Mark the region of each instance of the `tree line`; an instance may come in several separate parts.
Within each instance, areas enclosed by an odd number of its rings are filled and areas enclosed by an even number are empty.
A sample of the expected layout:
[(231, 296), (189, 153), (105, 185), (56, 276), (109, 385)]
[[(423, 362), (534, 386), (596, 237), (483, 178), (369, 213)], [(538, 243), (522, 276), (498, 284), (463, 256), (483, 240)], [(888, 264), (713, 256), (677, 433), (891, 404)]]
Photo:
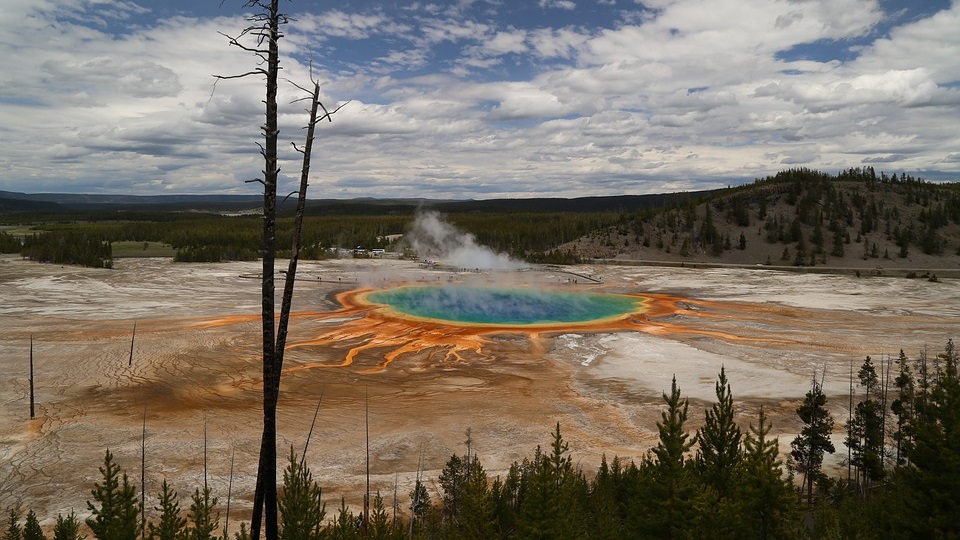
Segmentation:
[[(180, 215), (174, 218), (168, 214), (157, 213), (117, 214), (111, 220), (101, 212), (92, 221), (76, 215), (77, 220), (38, 225), (44, 232), (29, 236), (25, 246), (13, 238), (6, 242), (0, 236), (0, 248), (9, 245), (9, 252), (21, 252), (25, 257), (48, 262), (103, 266), (102, 245), (117, 241), (159, 242), (171, 245), (176, 251), (175, 260), (182, 262), (256, 261), (261, 255), (261, 218), (257, 216), (206, 216)], [(555, 246), (574, 239), (615, 220), (616, 213), (532, 213), (518, 212), (509, 214), (456, 214), (445, 216), (454, 225), (475, 235), (481, 243), (519, 259), (527, 259), (533, 262), (579, 262), (575, 254), (554, 250)], [(301, 257), (314, 260), (330, 258), (332, 249), (339, 247), (351, 249), (360, 246), (366, 249), (390, 248), (392, 236), (406, 233), (414, 218), (414, 209), (407, 214), (308, 216), (303, 221)], [(277, 238), (291, 238), (293, 234), (293, 218), (279, 218), (277, 222)], [(290, 249), (278, 248), (277, 257), (289, 257)], [(98, 243), (88, 242), (93, 237)]]
[[(375, 538), (526, 538), (671, 539), (694, 538), (738, 539), (809, 538), (953, 538), (960, 534), (960, 381), (957, 352), (951, 339), (941, 354), (911, 360), (902, 352), (895, 362), (896, 373), (867, 357), (856, 374), (859, 391), (850, 393), (852, 408), (845, 424), (848, 473), (829, 475), (823, 469), (824, 456), (836, 452), (830, 436), (835, 428), (821, 383), (816, 379), (795, 412), (803, 424), (785, 463), (780, 457), (778, 438), (770, 436), (772, 426), (763, 408), (746, 426), (736, 423), (732, 388), (722, 367), (715, 384), (715, 401), (704, 410), (701, 428), (688, 430), (689, 404), (674, 379), (669, 392), (664, 392), (656, 445), (638, 460), (603, 459), (591, 478), (577, 465), (557, 423), (548, 446), (513, 464), (503, 476), (489, 478), (467, 432), (467, 453), (452, 455), (433, 483), (419, 475), (402, 510), (396, 495), (372, 494), (366, 515), (342, 504), (329, 511), (322, 499), (322, 488), (303, 459), (291, 447), (278, 502), (280, 538), (292, 540)], [(194, 489), (185, 510), (175, 490), (164, 479), (147, 520), (138, 490), (108, 450), (87, 506), (86, 528), (99, 540), (133, 540), (139, 536), (157, 540), (248, 540), (246, 525), (228, 535), (229, 514), (220, 519), (221, 502), (206, 486)], [(32, 510), (21, 527), (19, 509), (10, 509), (4, 540), (43, 540), (43, 533)], [(79, 518), (74, 514), (57, 517), (53, 540), (82, 539)], [(887, 385), (896, 397), (887, 402)]]
[(40, 233), (26, 237), (21, 247), (21, 254), (26, 257), (39, 262), (59, 264), (77, 264), (97, 268), (113, 268), (112, 249), (110, 242), (103, 237), (91, 231), (79, 230), (60, 230), (60, 231)]
[[(833, 258), (856, 257), (864, 260), (906, 258), (914, 252), (937, 256), (960, 251), (954, 239), (960, 230), (960, 190), (953, 184), (934, 184), (903, 173), (888, 175), (868, 167), (847, 169), (835, 175), (803, 168), (786, 170), (745, 185), (712, 192), (680, 194), (662, 198), (662, 206), (634, 211), (550, 211), (548, 204), (534, 209), (475, 211), (453, 205), (445, 218), (489, 247), (528, 262), (577, 263), (585, 255), (562, 245), (584, 237), (614, 253), (637, 247), (694, 257), (705, 255), (718, 258), (759, 241), (772, 247), (768, 263), (810, 266), (827, 263)], [(252, 260), (261, 256), (260, 216), (236, 216), (166, 212), (96, 212), (51, 216), (17, 216), (16, 220), (33, 219), (46, 231), (86, 233), (107, 241), (149, 241), (167, 243), (177, 249), (177, 260), (188, 262)], [(327, 259), (332, 247), (388, 248), (391, 236), (405, 233), (415, 217), (416, 207), (366, 205), (344, 212), (306, 216), (303, 226), (302, 258)], [(292, 236), (293, 217), (280, 217), (277, 222), (278, 239)], [(10, 252), (22, 251), (15, 238), (0, 236), (0, 249)], [(96, 263), (95, 255), (77, 252), (76, 264)], [(290, 253), (280, 248), (278, 256), (287, 257)]]

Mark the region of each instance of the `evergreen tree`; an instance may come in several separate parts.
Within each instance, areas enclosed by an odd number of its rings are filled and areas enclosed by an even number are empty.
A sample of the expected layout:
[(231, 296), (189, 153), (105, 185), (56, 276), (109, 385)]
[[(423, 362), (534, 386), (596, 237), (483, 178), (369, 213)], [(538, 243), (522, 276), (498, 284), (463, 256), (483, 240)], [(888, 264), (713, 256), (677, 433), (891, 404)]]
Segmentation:
[(475, 454), (471, 459), (462, 492), (461, 509), (458, 523), (459, 537), (467, 539), (478, 539), (483, 540), (494, 537), (496, 533), (496, 518), (494, 510), (494, 503), (488, 483), (487, 476)]
[(742, 471), (741, 431), (734, 421), (733, 403), (729, 385), (722, 366), (715, 388), (717, 402), (705, 412), (705, 423), (696, 436), (698, 448), (694, 463), (698, 487), (694, 502), (693, 526), (695, 530), (711, 531), (711, 537), (718, 539), (724, 538), (735, 539), (742, 537), (738, 488)]
[(548, 476), (556, 487), (559, 501), (558, 532), (561, 537), (570, 538), (581, 538), (587, 535), (586, 525), (587, 499), (589, 492), (589, 487), (580, 469), (574, 467), (572, 457), (569, 453), (569, 443), (562, 438), (559, 421), (557, 422), (551, 445), (551, 453), (547, 462)]
[(903, 538), (960, 538), (960, 500), (956, 495), (960, 490), (960, 377), (958, 373), (958, 360), (952, 341), (948, 341), (946, 352), (938, 356), (943, 365), (939, 375), (933, 381), (928, 400), (917, 400), (917, 415), (911, 427), (913, 442), (907, 454), (910, 466), (901, 469), (902, 482), (899, 486), (904, 500), (904, 507), (894, 524)]
[(430, 495), (422, 481), (418, 479), (410, 493), (411, 505), (410, 509), (413, 517), (418, 520), (423, 518), (428, 510), (432, 505)]
[(804, 237), (801, 233), (797, 242), (796, 251), (794, 259), (794, 266), (802, 266), (807, 264), (807, 258), (806, 243)]
[(451, 519), (456, 520), (460, 513), (461, 502), (463, 495), (463, 487), (466, 483), (467, 468), (466, 463), (466, 459), (461, 457), (454, 453), (448, 460), (444, 468), (441, 472), (438, 480), (442, 490), (442, 501), (444, 515)]
[(631, 514), (628, 520), (630, 529), (643, 536), (668, 539), (681, 538), (686, 534), (691, 516), (694, 487), (685, 454), (689, 451), (692, 445), (684, 426), (687, 418), (689, 402), (682, 398), (674, 375), (670, 395), (662, 394), (667, 409), (661, 412), (661, 420), (657, 422), (659, 437), (658, 443), (643, 461), (639, 473), (640, 484), (636, 490), (644, 496), (636, 497), (631, 506)]
[(779, 456), (779, 442), (777, 438), (768, 438), (772, 426), (767, 420), (765, 412), (761, 405), (758, 415), (756, 428), (751, 424), (749, 430), (744, 439), (744, 464), (742, 480), (744, 507), (744, 525), (742, 537), (765, 539), (794, 537), (799, 514), (793, 488), (792, 478), (785, 475)]
[(844, 232), (838, 227), (834, 234), (831, 255), (837, 257), (844, 257), (845, 241)]
[(188, 514), (188, 523), (186, 534), (188, 540), (216, 540), (216, 532), (219, 528), (219, 512), (214, 510), (219, 500), (215, 497), (211, 497), (211, 490), (208, 486), (202, 489), (197, 488), (192, 497), (192, 502)]
[(535, 452), (534, 460), (525, 469), (523, 497), (520, 502), (517, 528), (519, 535), (524, 538), (577, 538), (586, 534), (584, 519), (585, 513), (585, 500), (588, 489), (586, 482), (579, 470), (574, 469), (568, 443), (563, 440), (558, 423), (554, 432), (550, 455), (543, 454), (539, 446)]
[(91, 492), (94, 502), (87, 501), (87, 506), (92, 514), (85, 522), (98, 540), (134, 540), (140, 532), (140, 505), (136, 490), (125, 473), (121, 473), (121, 467), (113, 461), (113, 455), (107, 449), (103, 466), (99, 468), (103, 482), (97, 483)]
[(704, 426), (697, 432), (696, 441), (699, 446), (696, 456), (696, 467), (705, 482), (716, 490), (721, 497), (726, 497), (732, 490), (733, 479), (737, 472), (742, 461), (741, 442), (741, 431), (734, 421), (733, 401), (730, 386), (725, 375), (725, 370), (722, 366), (715, 387), (717, 401), (705, 414)]
[(825, 238), (822, 228), (819, 221), (815, 226), (812, 240), (813, 246), (813, 255), (821, 254), (824, 252)]
[(279, 535), (281, 540), (314, 540), (321, 537), (322, 526), (325, 518), (325, 504), (321, 502), (322, 491), (319, 485), (313, 480), (311, 471), (305, 464), (298, 460), (291, 445), (289, 460), (283, 474), (284, 490), (278, 501), (278, 506), (280, 521), (280, 530)]
[(354, 516), (345, 503), (345, 499), (341, 498), (341, 506), (338, 511), (337, 517), (330, 526), (326, 529), (327, 537), (331, 540), (358, 540), (361, 538), (360, 529), (361, 518)]
[[(401, 530), (397, 528), (388, 515), (382, 497), (378, 489), (373, 500), (370, 516), (369, 525), (368, 538), (375, 540), (390, 540), (403, 538)], [(321, 535), (316, 538), (322, 538)]]
[(590, 493), (588, 515), (591, 537), (602, 540), (613, 540), (623, 537), (622, 524), (626, 514), (622, 503), (626, 501), (622, 488), (622, 471), (619, 459), (615, 457), (612, 464), (608, 465), (605, 454), (590, 487)]
[(533, 459), (522, 470), (523, 497), (519, 500), (516, 525), (518, 536), (522, 538), (538, 539), (556, 538), (559, 498), (554, 485), (550, 476), (546, 458), (538, 445), (535, 451)]
[(20, 523), (19, 512), (18, 508), (11, 508), (8, 512), (8, 524), (4, 535), (3, 540), (23, 540), (23, 528)]
[(911, 440), (909, 434), (908, 427), (913, 418), (913, 407), (915, 399), (914, 380), (910, 369), (909, 360), (901, 348), (897, 361), (898, 374), (894, 382), (897, 388), (897, 396), (891, 403), (891, 410), (897, 419), (895, 431), (893, 437), (896, 442), (896, 462), (897, 466), (905, 464), (905, 450), (909, 448)]
[(856, 404), (852, 420), (848, 426), (848, 435), (844, 443), (851, 449), (851, 461), (857, 470), (857, 477), (862, 480), (866, 493), (870, 483), (883, 477), (883, 455), (884, 449), (883, 416), (884, 412), (881, 402), (876, 398), (879, 394), (879, 381), (870, 356), (868, 356), (857, 374), (865, 393), (864, 399)]
[(186, 540), (186, 519), (180, 516), (180, 505), (177, 499), (177, 494), (164, 479), (158, 496), (159, 500), (158, 505), (154, 507), (160, 514), (159, 523), (148, 523), (147, 539), (152, 540)]
[(54, 527), (54, 540), (82, 540), (86, 537), (79, 534), (80, 523), (75, 513), (72, 511), (65, 518), (62, 514), (58, 514), (57, 520)]
[[(524, 474), (521, 473), (521, 465), (515, 461), (510, 467), (504, 480), (497, 477), (491, 488), (491, 496), (493, 503), (497, 530), (499, 537), (506, 537), (512, 534), (515, 529), (520, 505), (522, 501), (525, 490)], [(526, 468), (529, 464), (525, 458), (523, 467)]]
[(804, 425), (800, 433), (791, 444), (791, 466), (798, 472), (803, 474), (804, 487), (806, 488), (808, 504), (812, 504), (813, 486), (825, 478), (822, 472), (823, 454), (835, 452), (835, 448), (830, 438), (834, 424), (833, 419), (826, 407), (826, 397), (822, 390), (822, 385), (813, 378), (811, 390), (807, 392), (804, 401), (796, 410), (798, 416)]
[(34, 511), (30, 510), (27, 514), (25, 521), (23, 532), (23, 540), (46, 540), (45, 536)]
[[(240, 530), (234, 533), (234, 540), (250, 540), (250, 533), (246, 526), (246, 523), (242, 522), (241, 521)], [(223, 540), (227, 540), (226, 538)]]

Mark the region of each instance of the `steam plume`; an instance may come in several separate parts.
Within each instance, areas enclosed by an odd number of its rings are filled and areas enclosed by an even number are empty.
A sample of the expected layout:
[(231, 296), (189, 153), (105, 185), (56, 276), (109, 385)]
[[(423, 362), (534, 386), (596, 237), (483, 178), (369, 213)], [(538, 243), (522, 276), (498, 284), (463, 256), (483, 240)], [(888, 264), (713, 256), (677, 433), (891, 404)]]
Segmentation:
[(515, 260), (503, 253), (499, 253), (477, 243), (476, 239), (472, 234), (461, 231), (441, 219), (438, 212), (420, 212), (416, 217), (411, 230), (406, 237), (411, 246), (421, 257), (441, 261), (459, 268), (494, 270), (512, 270), (522, 268), (527, 265)]

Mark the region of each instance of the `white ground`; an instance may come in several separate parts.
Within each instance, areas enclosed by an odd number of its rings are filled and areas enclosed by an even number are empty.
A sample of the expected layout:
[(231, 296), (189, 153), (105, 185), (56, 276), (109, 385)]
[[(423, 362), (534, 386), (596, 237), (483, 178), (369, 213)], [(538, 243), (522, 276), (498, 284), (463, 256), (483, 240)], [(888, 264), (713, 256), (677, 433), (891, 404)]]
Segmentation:
[[(465, 429), (471, 427), (473, 448), (493, 475), (550, 441), (550, 433), (558, 420), (576, 461), (590, 474), (603, 454), (639, 458), (654, 444), (661, 397), (675, 374), (683, 394), (691, 399), (690, 426), (695, 429), (713, 397), (716, 373), (725, 365), (744, 428), (753, 420), (760, 404), (770, 411), (785, 450), (799, 427), (793, 412), (813, 376), (823, 377), (837, 426), (838, 460), (847, 454), (840, 443), (846, 418), (849, 363), (859, 366), (865, 356), (895, 357), (901, 348), (913, 359), (926, 348), (932, 357), (960, 333), (960, 283), (873, 277), (863, 278), (732, 269), (699, 270), (601, 266), (571, 268), (581, 275), (602, 275), (603, 285), (569, 284), (569, 274), (553, 272), (460, 276), (406, 262), (344, 260), (302, 264), (295, 311), (328, 312), (338, 308), (331, 294), (360, 284), (377, 285), (397, 280), (512, 279), (614, 292), (670, 294), (684, 299), (688, 310), (652, 319), (632, 330), (593, 333), (583, 330), (538, 334), (507, 333), (490, 336), (481, 353), (457, 362), (420, 352), (401, 358), (382, 372), (364, 376), (361, 369), (376, 364), (391, 347), (369, 348), (348, 368), (302, 369), (285, 375), (280, 411), (280, 455), (302, 448), (321, 391), (325, 398), (307, 458), (334, 509), (341, 495), (356, 505), (364, 485), (364, 395), (369, 395), (372, 482), (391, 502), (395, 483), (404, 508), (421, 451), (432, 480), (452, 452), (465, 453)], [(0, 260), (0, 366), (7, 375), (0, 382), (0, 510), (19, 503), (35, 510), (49, 527), (58, 512), (86, 513), (86, 501), (107, 447), (139, 485), (141, 422), (147, 415), (147, 488), (152, 495), (165, 477), (186, 497), (202, 481), (204, 424), (208, 434), (208, 478), (224, 506), (233, 455), (232, 521), (249, 519), (259, 437), (259, 281), (238, 276), (258, 273), (259, 263), (188, 265), (157, 259), (121, 259), (113, 271), (36, 264), (8, 256)], [(340, 362), (349, 348), (377, 338), (378, 327), (369, 327), (369, 335), (288, 353), (287, 368)], [(292, 323), (291, 342), (358, 320), (355, 312), (332, 318), (303, 316)], [(34, 337), (37, 420), (28, 420), (29, 336)], [(127, 367), (134, 320), (138, 327), (133, 367)]]

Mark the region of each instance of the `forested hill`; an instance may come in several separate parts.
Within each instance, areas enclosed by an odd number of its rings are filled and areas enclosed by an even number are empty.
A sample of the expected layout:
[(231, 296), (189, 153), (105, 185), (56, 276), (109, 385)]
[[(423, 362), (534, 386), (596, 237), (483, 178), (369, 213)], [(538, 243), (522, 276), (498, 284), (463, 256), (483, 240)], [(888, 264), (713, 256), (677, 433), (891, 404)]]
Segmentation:
[[(890, 175), (865, 168), (847, 170), (835, 175), (807, 169), (787, 170), (745, 185), (718, 190), (685, 193), (568, 199), (555, 198), (472, 201), (437, 201), (414, 199), (311, 200), (304, 226), (304, 258), (330, 257), (336, 247), (400, 250), (407, 246), (394, 240), (409, 231), (417, 211), (433, 209), (459, 229), (473, 234), (478, 242), (519, 259), (543, 263), (571, 263), (601, 259), (663, 263), (731, 264), (854, 269), (907, 274), (960, 275), (960, 184), (935, 184), (904, 174)], [(70, 234), (86, 235), (82, 245), (123, 242), (159, 242), (169, 247), (181, 261), (241, 260), (257, 258), (261, 231), (256, 200), (248, 198), (187, 197), (179, 199), (147, 198), (47, 199), (37, 202), (22, 194), (3, 198), (30, 211), (0, 216), (0, 224), (47, 233), (19, 240), (0, 230), (0, 252), (20, 252), (26, 256), (62, 245)], [(287, 236), (293, 220), (282, 212), (278, 234)], [(93, 204), (99, 209), (80, 211), (75, 205)], [(106, 265), (111, 254), (92, 253)]]
[[(470, 200), (437, 200), (417, 198), (389, 199), (364, 198), (352, 199), (311, 199), (307, 206), (307, 215), (370, 215), (413, 214), (419, 209), (427, 208), (447, 213), (463, 213), (564, 212), (587, 213), (610, 212), (633, 212), (645, 209), (659, 208), (687, 198), (709, 196), (717, 191), (701, 191), (688, 193), (667, 193), (640, 195), (601, 196), (573, 198), (538, 198)], [(215, 213), (258, 209), (263, 197), (240, 195), (168, 195), (146, 196), (117, 195), (61, 194), (54, 193), (34, 194), (0, 191), (0, 214), (52, 212), (168, 212), (187, 211)], [(281, 201), (279, 211), (283, 214), (293, 212), (293, 200)]]
[(790, 169), (745, 185), (704, 195), (691, 194), (683, 200), (675, 200), (660, 208), (621, 215), (618, 222), (563, 245), (560, 249), (576, 253), (582, 258), (611, 258), (653, 261), (775, 265), (886, 268), (960, 268), (960, 184), (935, 184), (904, 174), (888, 176), (871, 168), (856, 168), (834, 175), (807, 169)]

